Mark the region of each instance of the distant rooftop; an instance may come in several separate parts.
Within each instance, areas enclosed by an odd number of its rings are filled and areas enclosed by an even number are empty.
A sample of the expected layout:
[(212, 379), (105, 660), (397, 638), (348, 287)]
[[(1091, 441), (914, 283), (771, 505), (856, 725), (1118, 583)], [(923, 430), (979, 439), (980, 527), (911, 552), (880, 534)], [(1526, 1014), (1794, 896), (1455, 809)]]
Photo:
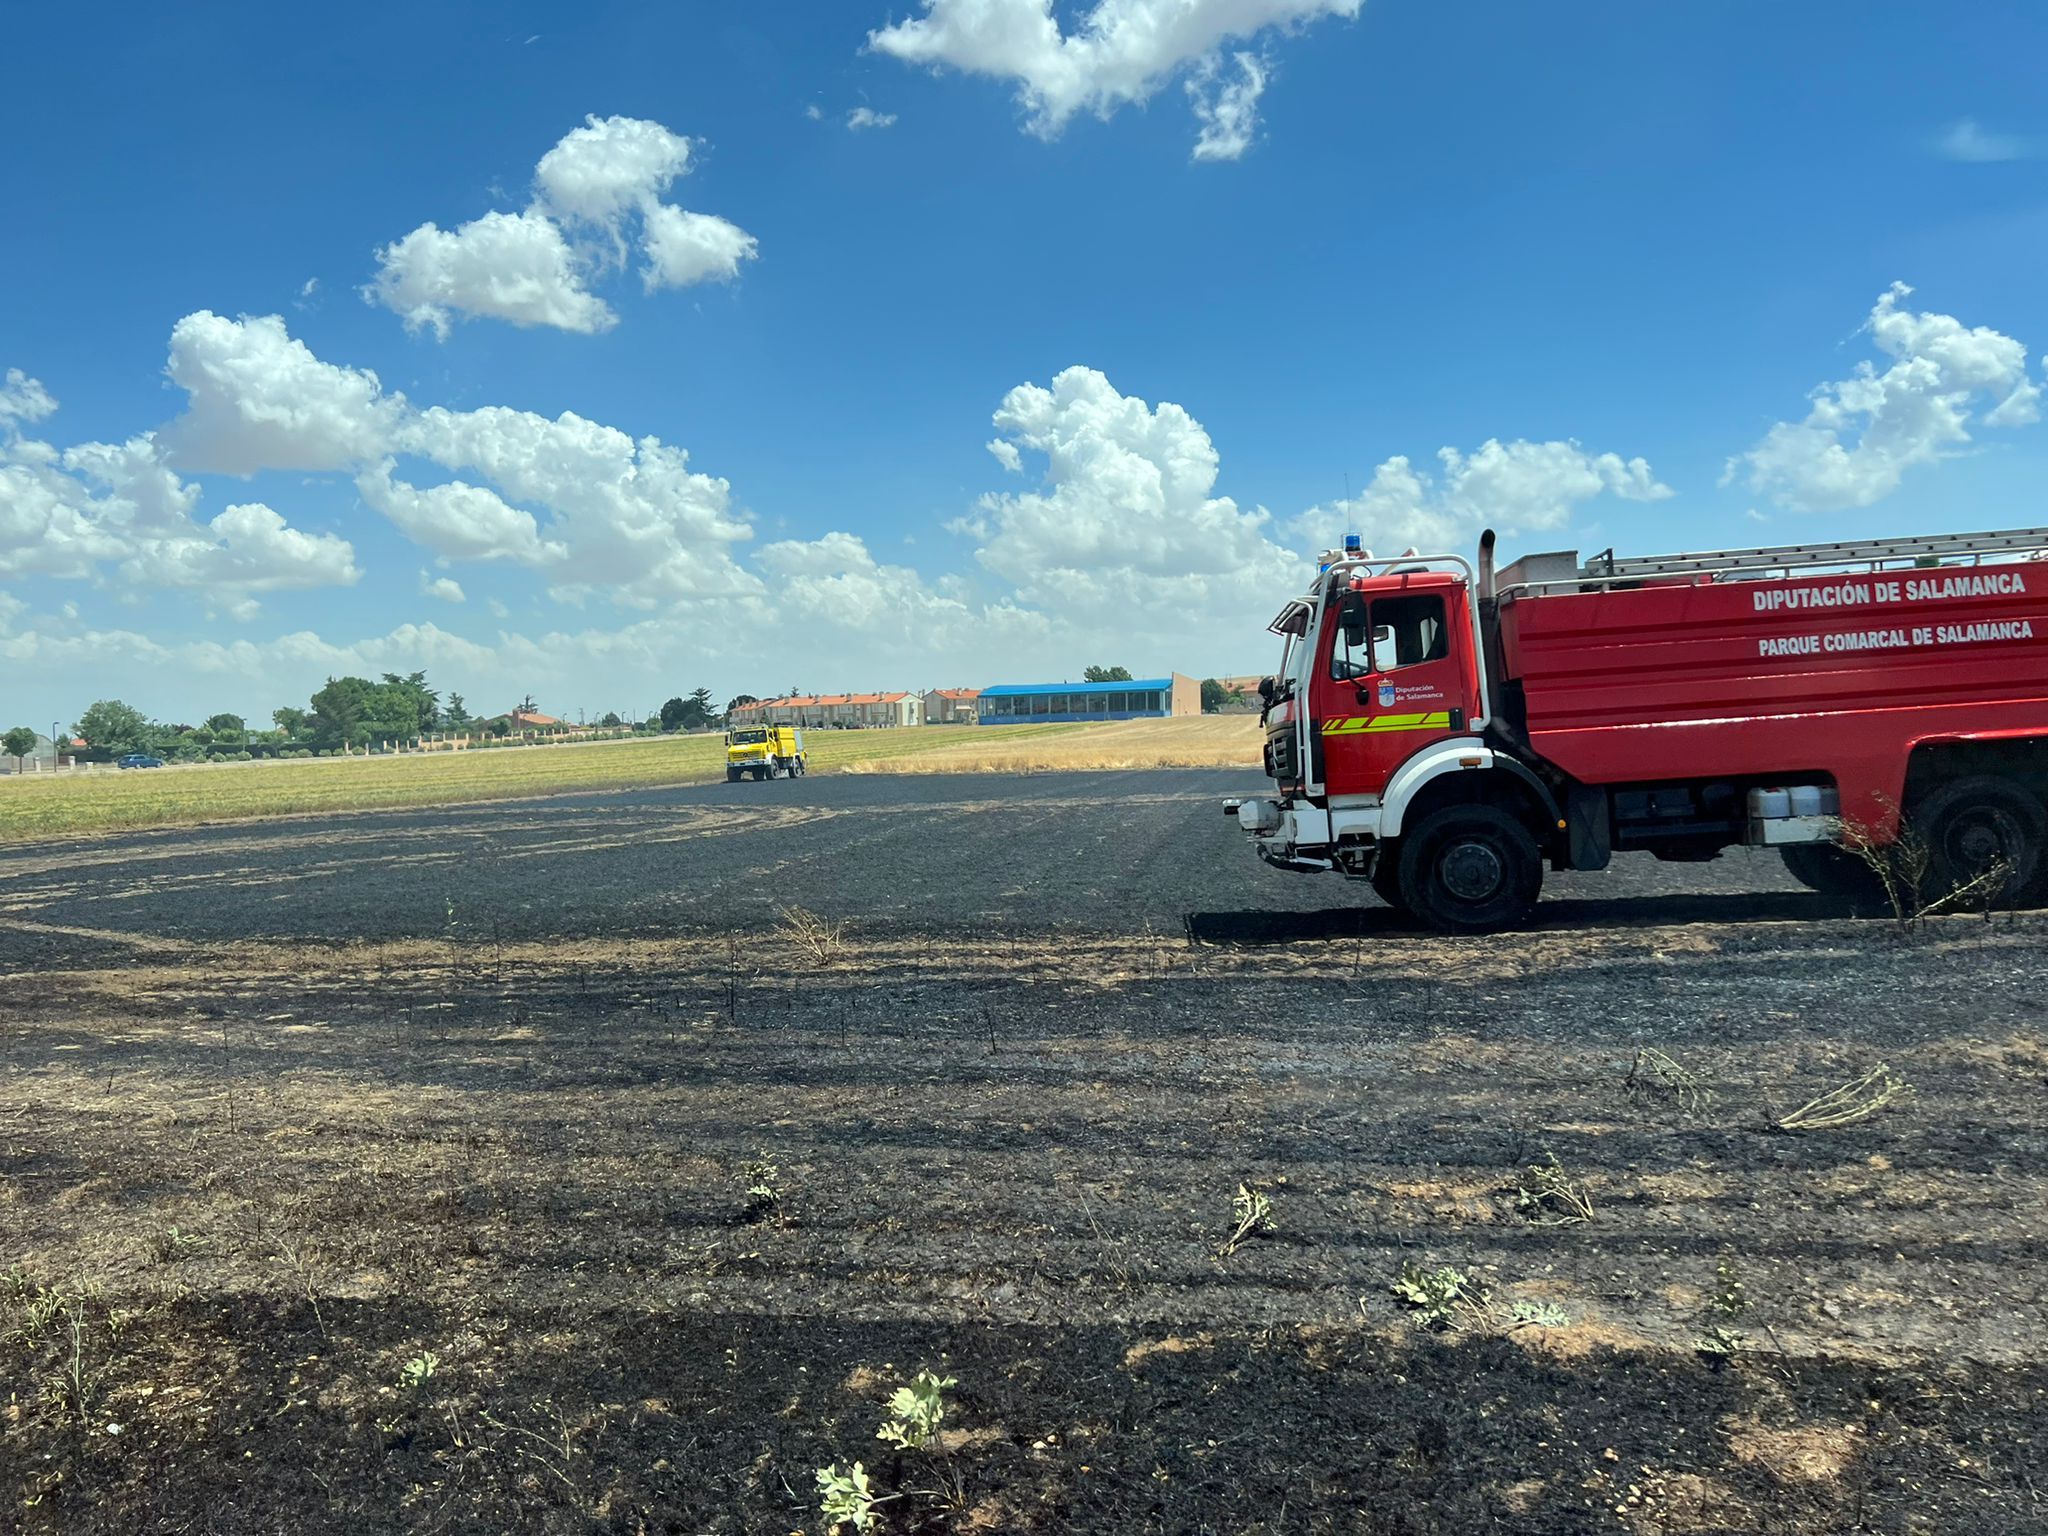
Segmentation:
[(1172, 678), (1164, 678), (1098, 683), (1096, 682), (993, 685), (982, 690), (982, 697), (1051, 695), (1056, 694), (1090, 694), (1138, 691), (1168, 691), (1173, 687)]

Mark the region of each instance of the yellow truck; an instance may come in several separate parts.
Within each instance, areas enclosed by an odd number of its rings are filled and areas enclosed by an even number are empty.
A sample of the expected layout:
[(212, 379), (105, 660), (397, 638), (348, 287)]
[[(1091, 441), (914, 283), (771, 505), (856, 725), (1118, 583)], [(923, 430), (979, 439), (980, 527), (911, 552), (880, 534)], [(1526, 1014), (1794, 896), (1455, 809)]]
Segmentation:
[(801, 731), (788, 726), (734, 728), (725, 732), (727, 782), (736, 782), (747, 776), (760, 779), (802, 776), (807, 770), (807, 755)]

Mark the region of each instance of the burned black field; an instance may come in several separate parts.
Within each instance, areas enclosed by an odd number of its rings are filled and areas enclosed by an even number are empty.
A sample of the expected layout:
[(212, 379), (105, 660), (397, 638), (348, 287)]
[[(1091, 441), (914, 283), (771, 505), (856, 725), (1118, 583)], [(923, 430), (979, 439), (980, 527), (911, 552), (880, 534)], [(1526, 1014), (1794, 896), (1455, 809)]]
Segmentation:
[[(1941, 919), (1914, 933), (1832, 912), (1762, 857), (1554, 878), (1536, 929), (1499, 940), (1446, 942), (1406, 929), (1359, 888), (1263, 870), (1215, 808), (1241, 774), (812, 779), (179, 831), (0, 852), (0, 1488), (0, 1528), (42, 1532), (820, 1532), (818, 1469), (865, 1464), (877, 1532), (2019, 1532), (2048, 1530), (2047, 914)], [(953, 1379), (937, 1433), (913, 1450), (877, 1439), (895, 1391), (924, 1369)], [(1859, 1080), (1842, 1116), (1801, 1107)]]

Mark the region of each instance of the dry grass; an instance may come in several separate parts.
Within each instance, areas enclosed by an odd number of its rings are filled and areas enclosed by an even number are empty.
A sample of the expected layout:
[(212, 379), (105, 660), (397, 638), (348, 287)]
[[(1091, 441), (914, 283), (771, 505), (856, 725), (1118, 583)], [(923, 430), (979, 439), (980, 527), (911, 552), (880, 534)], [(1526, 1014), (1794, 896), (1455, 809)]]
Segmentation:
[[(136, 829), (254, 820), (272, 816), (465, 803), (597, 790), (714, 782), (724, 778), (723, 737), (709, 734), (624, 741), (358, 758), (290, 760), (0, 779), (0, 844)], [(920, 727), (896, 730), (806, 732), (813, 771), (843, 771), (880, 756), (903, 765), (968, 742), (977, 732), (968, 727)], [(1007, 728), (1005, 740), (1086, 733), (1088, 726), (1042, 725)]]
[(1126, 721), (1069, 727), (1056, 734), (1042, 734), (1043, 728), (1023, 726), (987, 727), (911, 757), (880, 756), (846, 766), (844, 771), (872, 773), (1015, 773), (1192, 767), (1259, 767), (1262, 738), (1256, 717), (1247, 714)]

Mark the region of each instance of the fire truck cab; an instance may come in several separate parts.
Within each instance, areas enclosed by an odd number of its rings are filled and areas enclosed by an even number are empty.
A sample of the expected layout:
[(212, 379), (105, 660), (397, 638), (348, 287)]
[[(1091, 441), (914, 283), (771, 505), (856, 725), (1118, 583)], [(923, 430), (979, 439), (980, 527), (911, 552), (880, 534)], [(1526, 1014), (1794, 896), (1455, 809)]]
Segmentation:
[(1486, 932), (1527, 919), (1545, 869), (1600, 870), (1615, 851), (1642, 850), (1672, 861), (1704, 861), (1735, 845), (1777, 846), (1803, 883), (1841, 895), (1863, 894), (1878, 882), (1868, 854), (1912, 834), (1921, 857), (1914, 878), (1954, 886), (1995, 871), (2004, 898), (2034, 899), (2048, 883), (2048, 557), (2048, 529), (1636, 558), (1531, 555), (1495, 575), (1490, 531), (1476, 567), (1458, 554), (1375, 559), (1350, 538), (1270, 626), (1285, 642), (1281, 668), (1261, 684), (1266, 768), (1279, 793), (1225, 804), (1269, 865), (1367, 880), (1384, 900), (1447, 932)]

